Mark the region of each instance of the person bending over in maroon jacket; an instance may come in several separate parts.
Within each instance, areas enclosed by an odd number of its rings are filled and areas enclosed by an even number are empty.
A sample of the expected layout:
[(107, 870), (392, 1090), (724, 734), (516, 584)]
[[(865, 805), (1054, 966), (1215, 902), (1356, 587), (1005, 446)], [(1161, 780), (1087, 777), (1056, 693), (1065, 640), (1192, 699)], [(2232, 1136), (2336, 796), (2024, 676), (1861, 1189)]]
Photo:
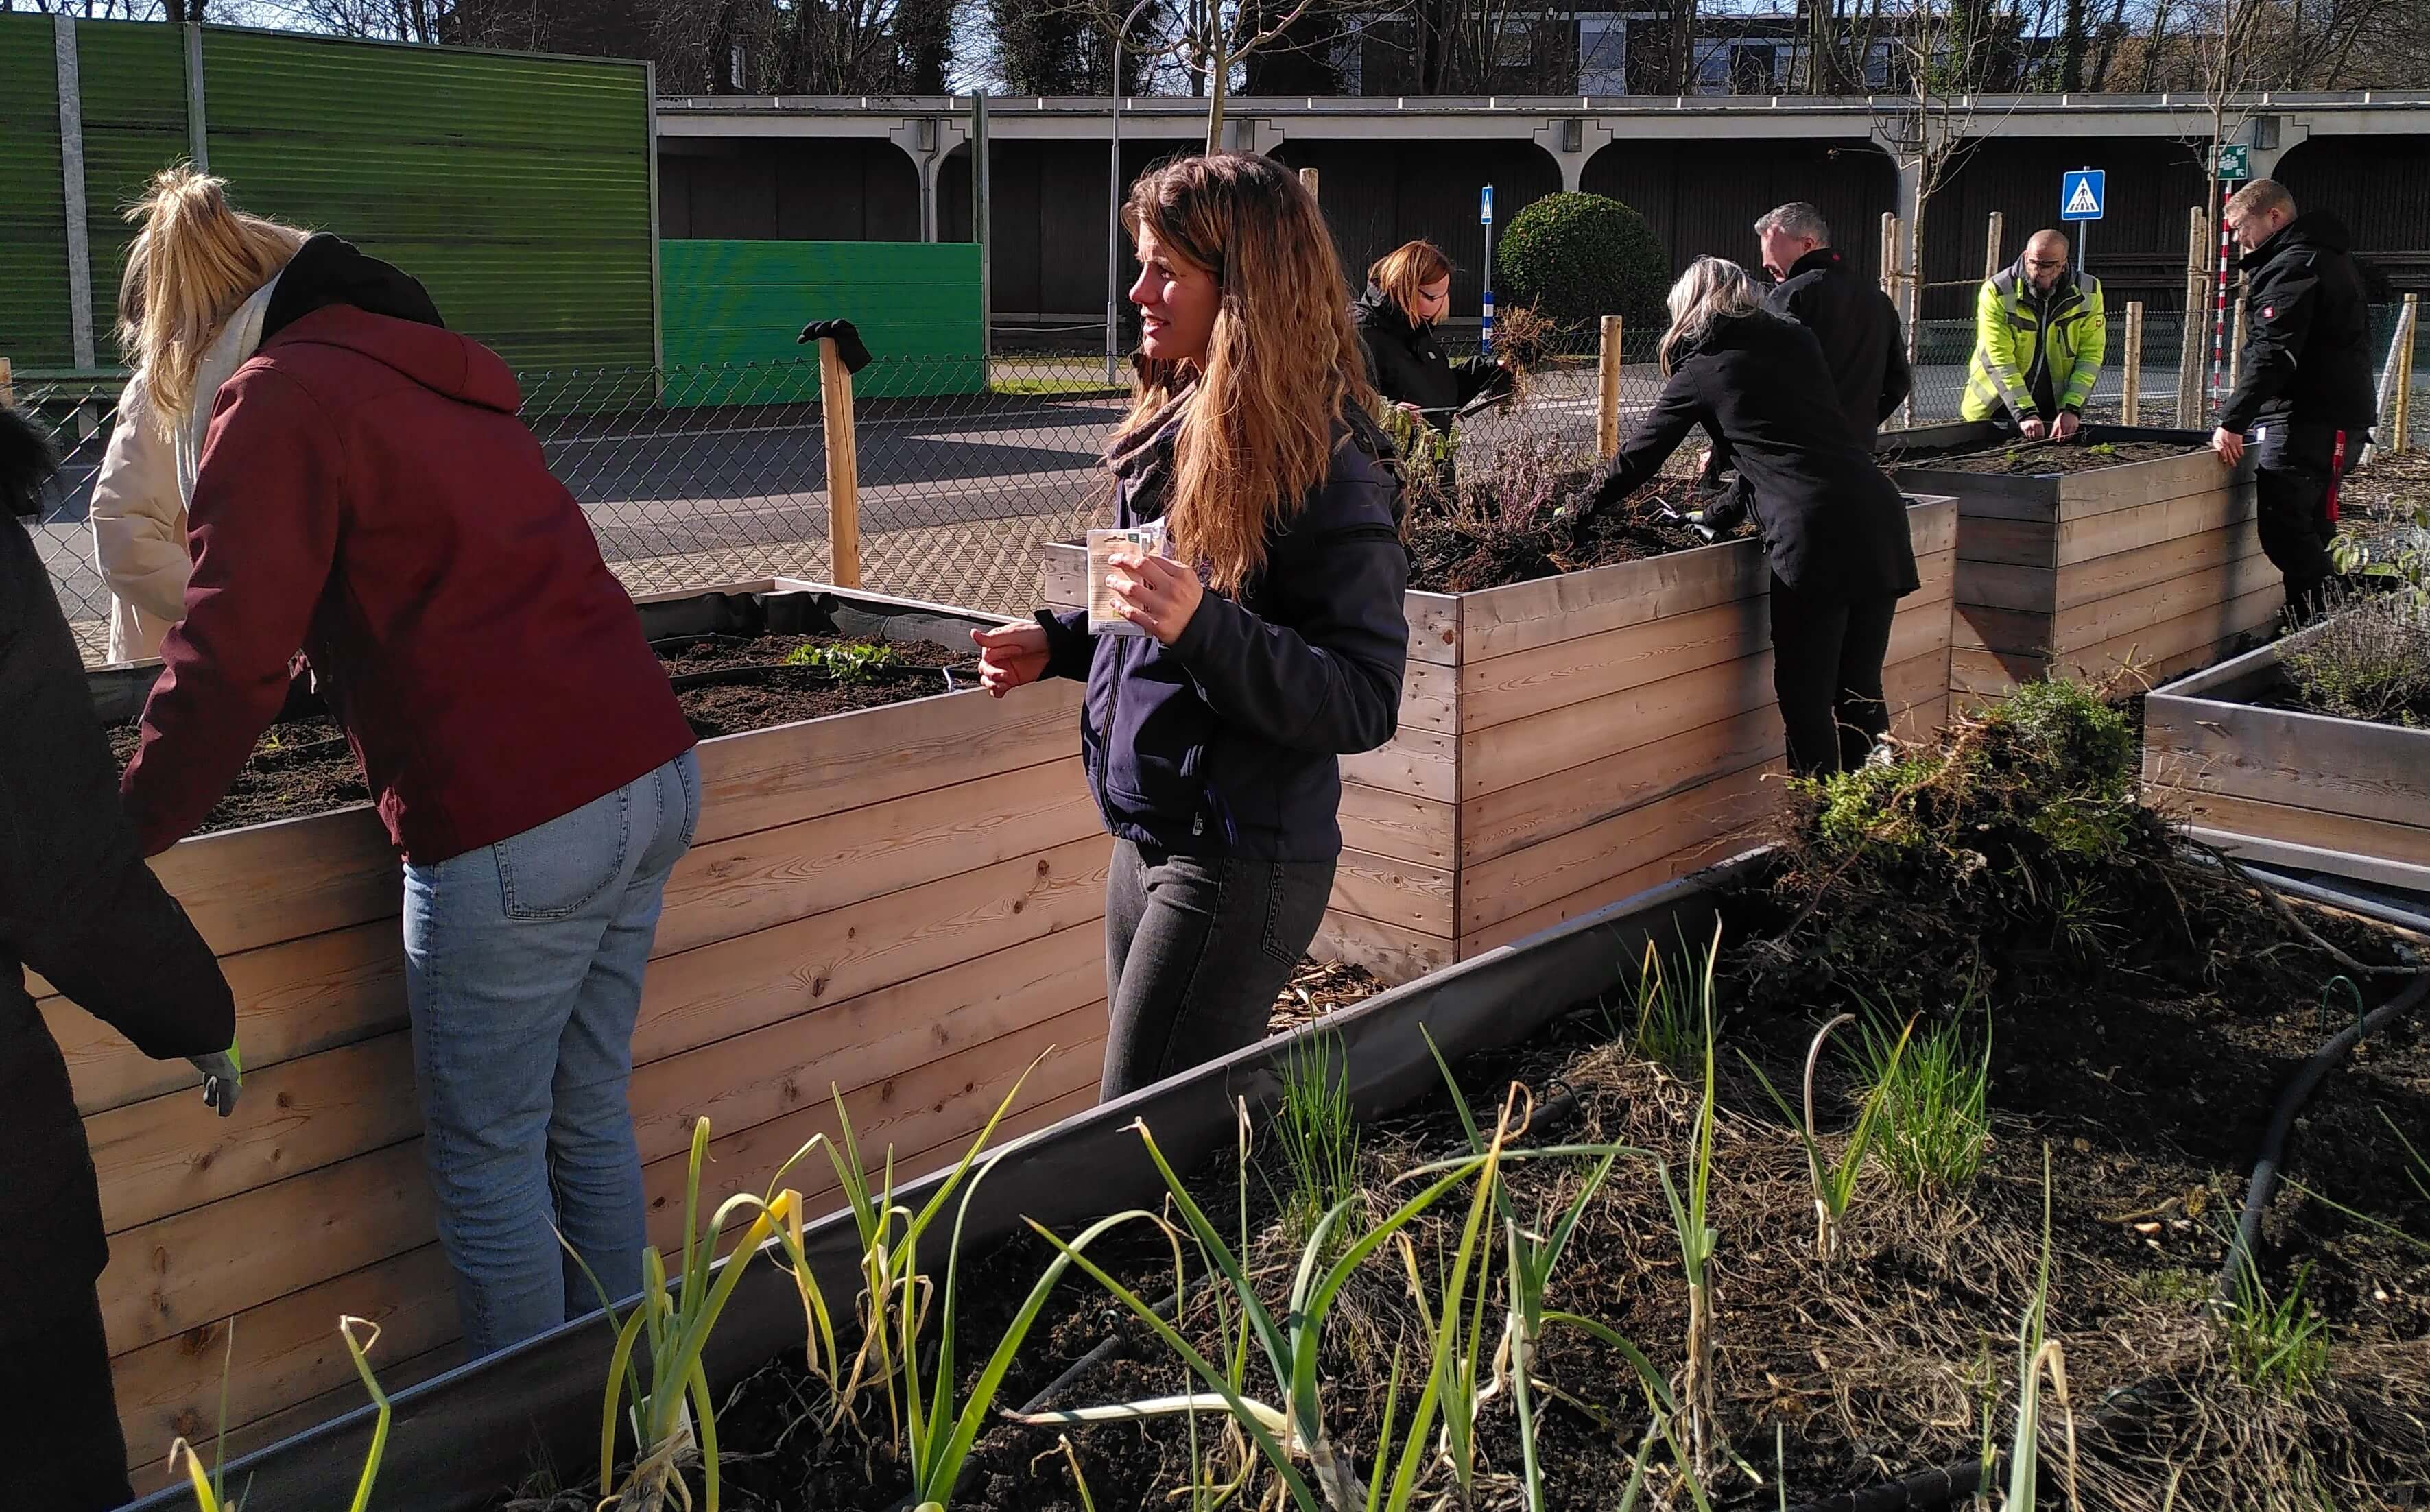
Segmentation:
[[(502, 1348), (589, 1310), (592, 1292), (558, 1245), (558, 1232), (617, 1300), (641, 1291), (644, 1199), (627, 1096), (632, 1033), (665, 882), (694, 833), (701, 793), (692, 737), (626, 593), (607, 568), (579, 505), (548, 470), (504, 362), (482, 345), (446, 330), (419, 283), (325, 234), (305, 241), (272, 283), (254, 353), (212, 394), (188, 517), (193, 568), (122, 791), (147, 855), (192, 831), (229, 785), (282, 706), (297, 651), (347, 734), (404, 867), (403, 923), (412, 1046), (440, 1235), (456, 1272), (463, 1329), (475, 1354)], [(258, 290), (221, 271), (245, 265), (221, 254), (241, 228), (220, 182), (182, 169), (163, 173), (137, 212), (146, 280), (133, 360), (168, 424), (183, 424), (197, 354)]]

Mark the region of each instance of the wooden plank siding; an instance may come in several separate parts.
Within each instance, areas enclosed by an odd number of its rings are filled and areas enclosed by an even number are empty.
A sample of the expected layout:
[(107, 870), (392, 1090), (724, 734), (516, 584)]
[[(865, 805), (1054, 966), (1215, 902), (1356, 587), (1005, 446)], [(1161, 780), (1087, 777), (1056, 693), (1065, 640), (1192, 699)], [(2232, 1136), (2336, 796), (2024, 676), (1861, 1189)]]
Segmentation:
[(2174, 457), (2068, 474), (2014, 476), (1945, 471), (1925, 463), (1896, 470), (1908, 489), (1957, 497), (1959, 513), (1951, 693), (1972, 702), (2006, 696), (2021, 682), (2056, 674), (2103, 680), (2130, 668), (2150, 681), (2212, 662), (2270, 624), (2279, 612), (2279, 578), (2260, 552), (2250, 468), (2230, 471), (2204, 448)]
[[(700, 746), (705, 806), (696, 842), (670, 880), (634, 1041), (633, 1104), (654, 1243), (673, 1244), (691, 1121), (710, 1117), (715, 1193), (761, 1188), (785, 1156), (834, 1124), (831, 1088), (841, 1092), (866, 1149), (892, 1148), (906, 1172), (954, 1159), (1025, 1071), (1011, 1125), (1018, 1133), (1094, 1102), (1106, 1031), (1102, 921), (1108, 842), (1078, 773), (1078, 685), (1058, 682), (996, 701), (969, 690), (714, 739)], [(213, 946), (235, 990), (248, 1075), (237, 1115), (220, 1121), (200, 1103), (189, 1067), (153, 1062), (39, 980), (40, 1006), (66, 1056), (98, 1173), (112, 1260), (100, 1284), (123, 1421), (139, 1491), (158, 1487), (169, 1440), (217, 1432), (224, 1354), (235, 1328), (227, 1382), (230, 1445), (249, 1449), (357, 1405), (361, 1392), (335, 1325), (346, 1311), (382, 1322), (381, 1375), (393, 1387), (459, 1362), (453, 1277), (438, 1247), (423, 1161), (399, 935), (400, 867), (368, 808), (196, 837), (153, 862)], [(818, 1205), (835, 1195), (833, 1169), (820, 1154), (787, 1178)]]
[[(1405, 981), (1693, 869), (1742, 837), (1772, 801), (1763, 778), (1779, 769), (1785, 743), (1772, 688), (1767, 567), (1758, 542), (1741, 541), (1461, 595), (1409, 594), (1412, 656), (1424, 645), (1425, 723), (1412, 726), (1405, 690), (1403, 730), (1383, 749), (1343, 761), (1344, 853), (1316, 953), (1364, 966), (1389, 981)], [(1905, 731), (1936, 730), (1949, 705), (1951, 619), (1959, 553), (1956, 505), (1946, 500), (1918, 503), (1908, 514), (1923, 588), (1900, 603), (1886, 685)], [(1045, 577), (1049, 603), (1072, 607), (1083, 594), (1079, 547), (1049, 546)]]
[(2142, 774), (2146, 801), (2184, 821), (2203, 839), (2237, 854), (2384, 885), (2430, 890), (2430, 731), (2266, 706), (2285, 687), (2280, 653), (2320, 632), (2312, 630), (2165, 686), (2146, 698)]

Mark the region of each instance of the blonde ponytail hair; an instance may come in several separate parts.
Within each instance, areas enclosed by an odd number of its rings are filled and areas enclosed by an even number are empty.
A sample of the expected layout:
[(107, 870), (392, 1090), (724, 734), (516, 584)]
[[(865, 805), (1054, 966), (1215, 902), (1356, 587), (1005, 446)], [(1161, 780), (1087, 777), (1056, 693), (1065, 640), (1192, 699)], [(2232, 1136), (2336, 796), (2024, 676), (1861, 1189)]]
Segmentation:
[(228, 202), (225, 182), (182, 164), (157, 173), (146, 194), (125, 214), (140, 230), (129, 250), (120, 290), (118, 339), (126, 362), (144, 377), (147, 393), (164, 420), (184, 415), (192, 403), (196, 368), (225, 322), (247, 298), (273, 280), (308, 237), (302, 229), (239, 211)]

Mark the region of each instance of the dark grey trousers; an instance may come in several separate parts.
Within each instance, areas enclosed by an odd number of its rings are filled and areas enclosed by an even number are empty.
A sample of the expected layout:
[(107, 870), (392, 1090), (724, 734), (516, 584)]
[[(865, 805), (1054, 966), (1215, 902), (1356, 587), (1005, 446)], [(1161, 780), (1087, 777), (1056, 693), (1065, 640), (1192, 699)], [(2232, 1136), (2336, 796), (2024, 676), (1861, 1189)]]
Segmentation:
[(1330, 893), (1336, 865), (1173, 856), (1116, 839), (1108, 879), (1106, 926), (1110, 1019), (1101, 1098), (1107, 1101), (1262, 1038), (1275, 1000), (1315, 935)]

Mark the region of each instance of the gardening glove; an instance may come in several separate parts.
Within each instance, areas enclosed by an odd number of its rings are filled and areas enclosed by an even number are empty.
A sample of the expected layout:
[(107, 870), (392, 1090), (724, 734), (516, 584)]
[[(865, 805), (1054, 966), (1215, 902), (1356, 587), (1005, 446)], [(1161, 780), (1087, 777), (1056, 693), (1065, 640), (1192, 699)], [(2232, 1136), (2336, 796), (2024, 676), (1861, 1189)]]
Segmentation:
[(854, 324), (847, 320), (813, 321), (804, 326), (797, 340), (797, 344), (805, 344), (824, 339), (833, 339), (836, 342), (839, 356), (848, 373), (856, 374), (872, 361), (872, 355), (860, 338)]
[(242, 1082), (242, 1072), (239, 1045), (233, 1039), (225, 1051), (189, 1057), (191, 1063), (204, 1075), (204, 1096), (206, 1104), (225, 1119), (232, 1115), (238, 1101)]
[(1746, 507), (1741, 500), (1733, 497), (1724, 499), (1704, 508), (1688, 511), (1685, 518), (1699, 538), (1708, 543), (1715, 542), (1738, 528), (1746, 517)]

